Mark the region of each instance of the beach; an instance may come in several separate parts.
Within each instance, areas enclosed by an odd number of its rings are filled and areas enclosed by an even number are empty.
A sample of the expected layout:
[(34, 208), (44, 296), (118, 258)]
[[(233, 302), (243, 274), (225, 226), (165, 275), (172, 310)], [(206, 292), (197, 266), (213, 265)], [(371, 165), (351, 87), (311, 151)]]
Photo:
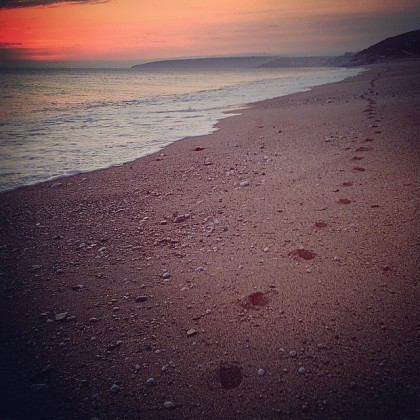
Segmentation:
[(158, 153), (112, 168), (65, 178), (0, 194), (1, 325), (2, 418), (136, 419), (143, 418), (221, 419), (266, 418), (410, 418), (419, 416), (419, 245), (419, 135), (420, 61), (371, 65), (364, 74), (304, 92), (257, 103), (218, 123), (218, 130), (210, 135), (179, 140)]

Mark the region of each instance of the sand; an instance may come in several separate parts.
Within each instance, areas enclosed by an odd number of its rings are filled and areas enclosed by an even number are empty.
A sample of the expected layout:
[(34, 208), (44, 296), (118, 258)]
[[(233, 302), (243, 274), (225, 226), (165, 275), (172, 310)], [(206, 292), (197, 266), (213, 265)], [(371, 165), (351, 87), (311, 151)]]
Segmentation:
[(99, 419), (178, 418), (182, 419), (307, 418), (414, 418), (419, 415), (419, 288), (419, 155), (420, 61), (373, 65), (363, 75), (301, 93), (259, 103), (219, 123), (219, 130), (211, 135), (182, 140), (155, 154), (118, 167), (49, 182), (0, 195), (1, 327), (1, 418)]

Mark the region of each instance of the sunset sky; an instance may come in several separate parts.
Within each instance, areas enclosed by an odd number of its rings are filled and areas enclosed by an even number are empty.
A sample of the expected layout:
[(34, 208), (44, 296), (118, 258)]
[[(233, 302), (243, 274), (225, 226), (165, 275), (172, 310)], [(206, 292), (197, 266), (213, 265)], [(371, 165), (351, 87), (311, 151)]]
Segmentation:
[(292, 55), (340, 55), (346, 51), (358, 51), (385, 38), (420, 28), (420, 0), (200, 0), (80, 0), (76, 1), (36, 0), (0, 0), (0, 62), (4, 64), (11, 61), (34, 60), (53, 64), (61, 61), (88, 62), (103, 61), (110, 62), (119, 61), (131, 63), (163, 58), (226, 55), (248, 55), (264, 53)]

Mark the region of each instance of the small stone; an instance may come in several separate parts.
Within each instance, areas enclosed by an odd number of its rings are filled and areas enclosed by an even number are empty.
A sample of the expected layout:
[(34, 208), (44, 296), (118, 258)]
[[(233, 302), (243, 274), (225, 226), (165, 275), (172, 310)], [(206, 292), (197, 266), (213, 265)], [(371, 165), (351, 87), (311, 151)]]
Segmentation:
[(292, 350), (289, 352), (289, 356), (292, 358), (293, 358), (297, 357), (297, 353), (296, 350)]
[(86, 286), (82, 284), (79, 284), (74, 286), (73, 285), (72, 290), (79, 292), (81, 292), (87, 290), (87, 287)]
[(55, 320), (58, 321), (65, 321), (68, 315), (68, 312), (65, 312), (61, 313), (55, 315)]
[(257, 373), (259, 374), (257, 375), (261, 377), (265, 375), (265, 370), (261, 368), (262, 369), (259, 369)]
[(118, 385), (114, 384), (113, 384), (110, 389), (110, 391), (112, 394), (116, 394), (120, 392), (120, 387)]
[(196, 335), (197, 333), (198, 332), (194, 329), (189, 329), (187, 332), (187, 337), (191, 337)]
[(265, 252), (269, 252), (269, 248), (267, 247), (266, 247), (262, 250)]
[(33, 393), (36, 393), (44, 391), (48, 388), (46, 384), (42, 383), (38, 384), (32, 384), (30, 388)]
[(141, 295), (143, 296), (140, 296), (136, 297), (135, 301), (139, 303), (147, 301), (147, 296)]
[(164, 408), (167, 409), (173, 409), (175, 408), (175, 404), (174, 403), (170, 401), (166, 401), (165, 403), (164, 401)]
[(113, 307), (112, 311), (115, 312), (119, 311), (120, 308), (116, 306), (117, 307)]
[(201, 272), (205, 271), (205, 268), (200, 266), (201, 267), (198, 267), (194, 270), (197, 272)]
[(165, 272), (162, 277), (164, 278), (162, 279), (168, 279), (172, 276), (171, 275), (169, 272)]
[(160, 223), (160, 225), (166, 225), (169, 223), (165, 220), (162, 220)]
[(151, 386), (155, 385), (155, 379), (151, 377), (152, 378), (148, 378), (146, 381), (146, 385)]
[(302, 366), (298, 369), (298, 373), (302, 375), (306, 373), (306, 369)]
[(185, 221), (189, 219), (190, 218), (190, 214), (183, 214), (178, 216), (174, 219), (174, 223), (180, 223)]
[(239, 186), (242, 187), (250, 186), (249, 185), (249, 181), (243, 181), (241, 182), (240, 182)]

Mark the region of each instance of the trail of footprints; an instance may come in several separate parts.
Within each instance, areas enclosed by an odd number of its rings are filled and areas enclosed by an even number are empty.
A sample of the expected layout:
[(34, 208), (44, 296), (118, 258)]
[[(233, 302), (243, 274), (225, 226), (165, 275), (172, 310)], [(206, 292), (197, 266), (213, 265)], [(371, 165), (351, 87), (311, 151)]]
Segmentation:
[[(372, 129), (372, 136), (363, 140), (363, 143), (369, 143), (374, 142), (374, 137), (383, 133), (379, 129), (379, 125), (383, 119), (378, 116), (377, 109), (377, 102), (374, 96), (376, 96), (375, 87), (375, 83), (382, 75), (382, 73), (378, 73), (376, 78), (371, 80), (369, 89), (361, 97), (366, 100), (368, 104), (363, 111), (367, 116), (368, 124), (368, 128)], [(224, 388), (232, 388), (238, 386), (242, 381), (242, 367), (234, 363), (221, 362), (219, 375), (221, 383)], [(275, 292), (269, 291), (267, 292), (255, 292), (241, 299), (236, 302), (243, 308), (257, 310), (269, 304), (272, 296)], [(293, 259), (298, 259), (307, 261), (316, 258), (317, 255), (315, 251), (306, 249), (296, 249), (287, 255)], [(375, 149), (368, 145), (362, 145), (355, 149), (357, 155), (352, 157), (352, 161), (362, 161), (364, 157), (358, 155), (373, 151)], [(313, 227), (317, 229), (325, 229), (328, 225), (324, 220), (317, 220)], [(362, 173), (366, 171), (365, 167), (357, 166), (353, 166), (352, 173)], [(346, 205), (351, 204), (351, 200), (345, 198), (341, 198), (336, 202), (340, 205)], [(349, 181), (344, 181), (341, 186), (347, 188), (352, 187), (353, 183)], [(372, 203), (371, 208), (377, 208), (381, 206)]]
[[(372, 130), (372, 136), (363, 140), (363, 143), (369, 143), (374, 142), (374, 137), (383, 133), (379, 128), (379, 124), (382, 122), (382, 118), (378, 115), (377, 108), (375, 85), (377, 81), (382, 77), (382, 73), (378, 73), (376, 77), (370, 81), (368, 89), (361, 97), (367, 101), (367, 106), (362, 112), (367, 115), (368, 128)], [(368, 145), (361, 145), (354, 151), (358, 154), (350, 158), (355, 162), (363, 160), (365, 158), (359, 155), (375, 150), (374, 148)], [(303, 259), (310, 259), (304, 256), (311, 254), (315, 259), (316, 253), (308, 250), (296, 250), (288, 255), (291, 256)], [(351, 204), (351, 200), (345, 198), (341, 198), (336, 202), (341, 205), (346, 205)], [(366, 171), (366, 168), (359, 166), (354, 166), (352, 172), (357, 173), (362, 173)], [(323, 221), (317, 221), (315, 225), (316, 228), (323, 228), (327, 227), (327, 223)], [(342, 183), (342, 187), (352, 187), (354, 183), (347, 181)], [(381, 207), (374, 203), (370, 208), (376, 208)]]

